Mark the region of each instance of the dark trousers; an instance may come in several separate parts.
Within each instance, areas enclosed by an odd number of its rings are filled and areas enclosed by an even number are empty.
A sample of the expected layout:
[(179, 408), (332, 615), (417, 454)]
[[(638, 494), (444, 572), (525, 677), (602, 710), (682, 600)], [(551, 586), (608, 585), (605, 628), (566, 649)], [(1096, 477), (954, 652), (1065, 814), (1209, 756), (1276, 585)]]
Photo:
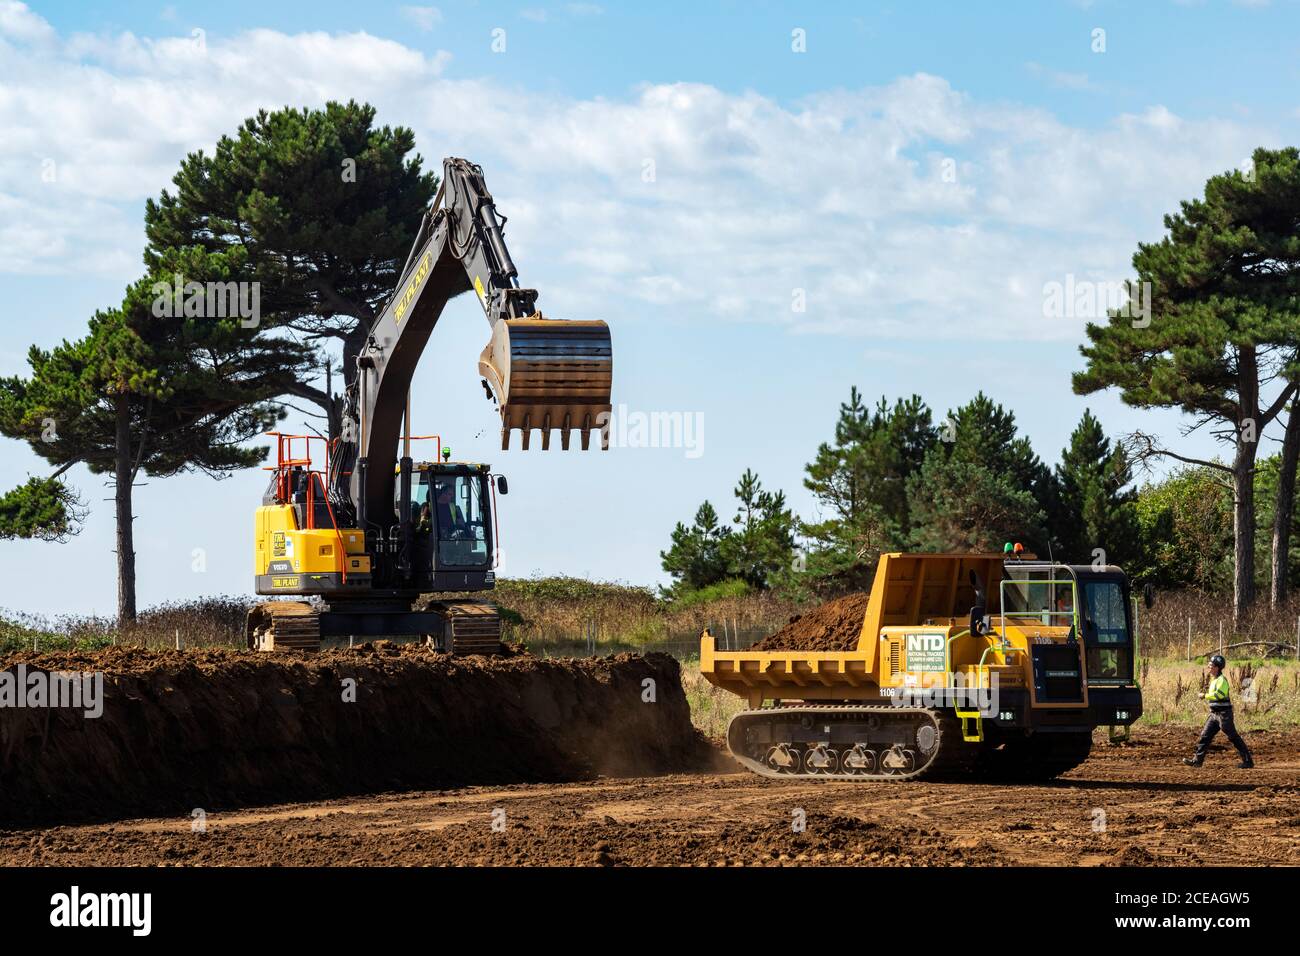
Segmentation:
[(1235, 727), (1232, 707), (1211, 711), (1196, 746), (1195, 759), (1199, 761), (1204, 759), (1211, 743), (1221, 730), (1236, 749), (1244, 761), (1252, 761), (1250, 751)]

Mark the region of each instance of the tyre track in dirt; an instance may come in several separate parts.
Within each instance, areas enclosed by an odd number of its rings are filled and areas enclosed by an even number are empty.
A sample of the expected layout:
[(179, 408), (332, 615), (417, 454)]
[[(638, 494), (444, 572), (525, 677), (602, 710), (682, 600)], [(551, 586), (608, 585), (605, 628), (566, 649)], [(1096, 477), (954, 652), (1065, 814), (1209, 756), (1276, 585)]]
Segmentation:
[[(702, 774), (388, 794), (208, 814), (206, 832), (194, 833), (190, 817), (155, 818), (94, 825), (0, 831), (0, 863), (8, 865), (776, 865), (1101, 865), (1300, 864), (1300, 730), (1248, 736), (1260, 764), (1255, 771), (1237, 770), (1233, 754), (1220, 750), (1199, 770), (1178, 765), (1195, 734), (1191, 730), (1144, 729), (1129, 746), (1109, 747), (1101, 734), (1088, 762), (1058, 781), (1043, 785), (998, 786), (984, 783), (848, 784), (769, 780), (745, 773)], [(1221, 839), (1224, 826), (1231, 825), (1232, 840)]]

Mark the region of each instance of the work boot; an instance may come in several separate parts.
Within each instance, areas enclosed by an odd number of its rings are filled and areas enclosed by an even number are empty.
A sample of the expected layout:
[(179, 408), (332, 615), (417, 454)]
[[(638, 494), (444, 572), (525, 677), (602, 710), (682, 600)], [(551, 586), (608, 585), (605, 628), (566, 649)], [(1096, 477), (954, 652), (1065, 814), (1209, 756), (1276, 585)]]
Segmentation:
[(1185, 765), (1193, 767), (1200, 767), (1203, 762), (1202, 760), (1194, 757), (1183, 758), (1182, 763)]

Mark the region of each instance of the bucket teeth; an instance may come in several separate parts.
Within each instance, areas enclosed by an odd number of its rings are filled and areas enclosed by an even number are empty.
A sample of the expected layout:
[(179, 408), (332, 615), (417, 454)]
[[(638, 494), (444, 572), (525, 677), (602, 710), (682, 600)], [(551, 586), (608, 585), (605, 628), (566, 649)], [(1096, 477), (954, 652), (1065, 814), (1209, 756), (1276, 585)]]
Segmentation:
[(528, 318), (497, 321), (491, 340), (480, 357), (479, 371), (499, 405), (502, 419), (502, 450), (509, 450), (509, 432), (518, 428), (523, 434), (521, 449), (529, 450), (531, 430), (542, 429), (541, 450), (549, 450), (552, 430), (559, 428), (562, 449), (569, 450), (572, 431), (580, 431), (582, 449), (589, 449), (591, 429), (602, 427), (602, 449), (608, 448), (607, 420), (611, 409), (612, 349), (607, 325), (601, 321), (570, 321), (545, 319), (538, 315)]

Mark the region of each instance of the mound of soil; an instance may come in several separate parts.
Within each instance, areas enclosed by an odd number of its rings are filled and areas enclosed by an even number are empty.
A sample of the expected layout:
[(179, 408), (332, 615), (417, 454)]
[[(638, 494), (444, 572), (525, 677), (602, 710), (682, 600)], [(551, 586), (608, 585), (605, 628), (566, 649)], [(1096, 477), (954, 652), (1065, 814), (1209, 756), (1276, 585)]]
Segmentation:
[(801, 651), (853, 651), (857, 648), (870, 596), (864, 592), (852, 594), (824, 604), (806, 614), (795, 616), (780, 630), (753, 645), (751, 649), (758, 651), (784, 650)]
[(68, 708), (0, 706), (0, 824), (167, 813), (392, 790), (649, 775), (699, 769), (710, 764), (714, 752), (692, 725), (677, 662), (664, 654), (581, 659), (451, 657), (416, 646), (380, 643), (311, 655), (266, 655), (222, 650), (158, 651), (118, 647), (95, 652), (20, 653), (0, 659), (3, 670), (100, 672), (104, 675), (101, 717)]

